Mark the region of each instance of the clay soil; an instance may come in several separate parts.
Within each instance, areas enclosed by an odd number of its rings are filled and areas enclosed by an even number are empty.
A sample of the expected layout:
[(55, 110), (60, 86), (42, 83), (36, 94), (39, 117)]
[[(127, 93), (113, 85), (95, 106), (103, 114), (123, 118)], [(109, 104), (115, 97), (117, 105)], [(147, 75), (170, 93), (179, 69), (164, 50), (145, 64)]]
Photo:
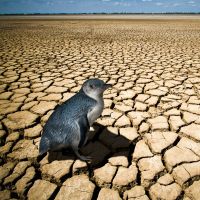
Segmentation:
[[(52, 199), (75, 200), (79, 199), (88, 200), (116, 200), (120, 199), (151, 200), (163, 199), (168, 200), (182, 199), (187, 200), (200, 200), (200, 174), (200, 19), (160, 18), (150, 19), (146, 18), (124, 19), (80, 19), (27, 18), (9, 19), (1, 18), (0, 23), (0, 152), (0, 199)], [(57, 105), (61, 104), (77, 92), (85, 80), (93, 77), (100, 78), (114, 86), (104, 94), (105, 106), (103, 113), (90, 130), (88, 143), (81, 150), (82, 154), (89, 155), (93, 158), (91, 162), (85, 162), (78, 160), (72, 152), (53, 152), (38, 157), (38, 147), (44, 124)]]

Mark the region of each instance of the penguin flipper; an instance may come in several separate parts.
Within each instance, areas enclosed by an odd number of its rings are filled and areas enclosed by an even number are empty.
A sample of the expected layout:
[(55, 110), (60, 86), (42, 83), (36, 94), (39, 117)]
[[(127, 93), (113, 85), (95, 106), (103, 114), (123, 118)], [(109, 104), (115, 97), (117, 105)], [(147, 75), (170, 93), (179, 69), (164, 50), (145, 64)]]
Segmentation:
[(79, 117), (78, 123), (80, 128), (80, 140), (78, 148), (79, 146), (79, 148), (83, 146), (86, 142), (87, 136), (87, 132), (89, 131), (90, 127), (87, 116), (86, 114), (84, 117), (83, 115), (80, 119)]

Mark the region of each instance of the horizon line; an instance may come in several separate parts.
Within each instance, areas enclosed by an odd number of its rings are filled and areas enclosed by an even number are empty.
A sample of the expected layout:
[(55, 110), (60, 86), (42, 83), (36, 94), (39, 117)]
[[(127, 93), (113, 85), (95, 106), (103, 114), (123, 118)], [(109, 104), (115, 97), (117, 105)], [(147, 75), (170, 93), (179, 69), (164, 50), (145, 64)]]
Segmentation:
[(105, 12), (97, 12), (91, 13), (93, 12), (86, 13), (88, 12), (78, 13), (61, 13), (63, 12), (59, 13), (40, 13), (34, 12), (36, 13), (0, 13), (1, 17), (3, 15), (96, 15), (100, 14), (105, 15), (110, 15), (114, 14), (119, 15), (121, 14), (126, 15), (136, 14), (137, 15), (142, 14), (146, 15), (147, 14), (155, 14), (155, 15), (159, 14), (163, 15), (161, 14), (200, 14), (200, 12), (132, 12), (134, 13), (130, 12), (107, 12), (109, 13)]

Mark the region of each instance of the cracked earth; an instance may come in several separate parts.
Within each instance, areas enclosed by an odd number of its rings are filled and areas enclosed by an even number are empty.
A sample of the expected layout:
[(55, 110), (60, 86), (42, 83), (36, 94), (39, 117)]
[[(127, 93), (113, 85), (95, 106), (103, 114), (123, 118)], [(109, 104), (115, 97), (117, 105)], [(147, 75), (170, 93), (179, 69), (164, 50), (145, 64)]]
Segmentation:
[[(0, 20), (0, 27), (0, 112), (1, 116), (0, 131), (0, 199), (24, 199), (39, 200), (54, 199), (112, 200), (125, 199), (146, 200), (150, 199), (155, 200), (161, 199), (166, 200), (200, 200), (200, 194), (200, 48), (200, 20), (66, 20)], [(84, 155), (89, 155), (93, 157), (92, 162), (84, 162), (77, 159), (72, 152), (59, 152), (38, 156), (38, 146), (42, 132), (43, 126), (57, 105), (65, 101), (77, 92), (85, 80), (92, 77), (97, 77), (114, 86), (104, 94), (105, 108), (101, 116), (90, 130), (88, 143), (81, 150)]]

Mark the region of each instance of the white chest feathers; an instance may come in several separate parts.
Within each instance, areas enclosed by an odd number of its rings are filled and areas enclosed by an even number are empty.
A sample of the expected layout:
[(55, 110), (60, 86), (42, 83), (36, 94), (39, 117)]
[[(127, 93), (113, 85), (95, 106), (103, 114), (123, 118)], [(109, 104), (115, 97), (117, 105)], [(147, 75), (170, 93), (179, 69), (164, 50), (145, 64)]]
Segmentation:
[(88, 112), (87, 116), (90, 126), (92, 126), (92, 125), (101, 114), (103, 110), (104, 106), (104, 102), (103, 99), (99, 99), (97, 102), (96, 106), (92, 108), (90, 112)]

